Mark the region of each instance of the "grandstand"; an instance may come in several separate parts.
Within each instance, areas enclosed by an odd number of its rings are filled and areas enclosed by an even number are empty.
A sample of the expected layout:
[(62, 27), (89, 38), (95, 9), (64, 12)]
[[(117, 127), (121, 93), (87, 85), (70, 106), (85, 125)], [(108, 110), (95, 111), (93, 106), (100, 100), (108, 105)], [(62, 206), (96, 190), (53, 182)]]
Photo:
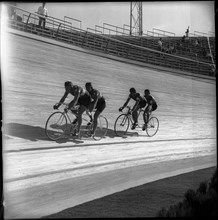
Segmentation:
[[(153, 31), (148, 31), (147, 33), (140, 36), (134, 36), (126, 33), (128, 29), (125, 27), (119, 27), (105, 23), (101, 26), (96, 25), (94, 29), (88, 27), (86, 31), (81, 28), (81, 21), (76, 19), (65, 16), (63, 20), (49, 16), (46, 20), (46, 25), (45, 29), (38, 28), (39, 15), (25, 10), (12, 5), (9, 6), (16, 9), (16, 13), (20, 19), (12, 19), (9, 15), (8, 22), (8, 26), (11, 28), (53, 39), (87, 49), (120, 57), (160, 67), (169, 68), (173, 71), (186, 72), (194, 74), (194, 75), (216, 77), (216, 69), (214, 64), (216, 59), (215, 44), (215, 37), (205, 37), (204, 33), (196, 32), (190, 35), (189, 39), (182, 41), (181, 37), (176, 37), (174, 33), (156, 29), (154, 27)], [(163, 51), (159, 51), (157, 42), (160, 37), (162, 37), (164, 49)], [(194, 45), (197, 38), (199, 43), (200, 44)], [(169, 50), (170, 46), (174, 50)]]

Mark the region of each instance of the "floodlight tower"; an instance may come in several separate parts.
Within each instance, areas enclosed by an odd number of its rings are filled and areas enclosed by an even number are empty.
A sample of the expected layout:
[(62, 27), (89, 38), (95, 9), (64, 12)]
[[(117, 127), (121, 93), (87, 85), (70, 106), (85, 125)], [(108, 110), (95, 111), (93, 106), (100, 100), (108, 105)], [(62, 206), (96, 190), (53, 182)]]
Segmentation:
[(135, 33), (138, 35), (142, 35), (143, 34), (142, 25), (142, 2), (131, 2), (130, 5), (130, 34), (131, 36), (133, 32), (135, 29)]

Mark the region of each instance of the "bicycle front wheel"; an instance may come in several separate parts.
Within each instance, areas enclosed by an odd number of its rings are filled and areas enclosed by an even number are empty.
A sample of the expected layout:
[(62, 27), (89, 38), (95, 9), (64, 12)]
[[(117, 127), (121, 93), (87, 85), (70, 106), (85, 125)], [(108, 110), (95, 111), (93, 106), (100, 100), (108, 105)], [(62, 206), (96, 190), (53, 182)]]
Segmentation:
[(114, 130), (116, 134), (116, 135), (121, 137), (125, 135), (127, 133), (129, 126), (129, 122), (130, 124), (128, 116), (125, 114), (121, 114), (116, 120), (114, 126)]
[(92, 137), (96, 140), (99, 140), (103, 138), (106, 134), (108, 129), (108, 123), (107, 119), (103, 116), (100, 115), (98, 118), (98, 123), (95, 133), (96, 134)]
[(148, 122), (146, 130), (148, 136), (150, 137), (154, 136), (157, 132), (159, 128), (159, 120), (155, 117), (151, 117)]
[(45, 131), (46, 135), (50, 140), (54, 140), (55, 141), (61, 138), (64, 134), (67, 129), (67, 119), (65, 115), (61, 112), (53, 112), (55, 113), (51, 114), (47, 120), (45, 127)]

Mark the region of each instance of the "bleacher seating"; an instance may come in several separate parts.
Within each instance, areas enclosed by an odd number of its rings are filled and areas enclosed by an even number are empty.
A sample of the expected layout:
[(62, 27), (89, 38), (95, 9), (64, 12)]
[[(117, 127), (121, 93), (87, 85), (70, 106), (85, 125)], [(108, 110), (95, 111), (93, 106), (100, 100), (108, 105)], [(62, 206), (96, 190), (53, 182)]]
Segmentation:
[[(47, 19), (46, 25), (46, 29), (39, 28), (34, 19), (38, 20), (36, 15), (32, 22), (34, 23), (28, 22), (9, 20), (10, 27), (20, 30), (47, 37), (61, 41), (78, 46), (122, 57), (129, 59), (151, 64), (194, 73), (206, 75), (214, 75), (214, 74), (211, 68), (211, 60), (201, 56), (202, 52), (200, 48), (206, 48), (206, 54), (208, 51), (208, 43), (206, 37), (200, 39), (201, 45), (198, 49), (193, 43), (195, 39), (191, 38), (187, 41), (181, 44), (181, 39), (176, 37), (162, 37), (163, 45), (169, 45), (173, 44), (176, 48), (176, 52), (172, 54), (166, 53), (160, 53), (157, 42), (159, 38), (155, 37), (134, 36), (122, 35), (110, 35), (95, 33), (72, 27), (56, 21), (56, 25), (54, 25), (54, 21)], [(211, 45), (214, 45), (211, 49), (215, 59), (215, 39), (211, 39)]]

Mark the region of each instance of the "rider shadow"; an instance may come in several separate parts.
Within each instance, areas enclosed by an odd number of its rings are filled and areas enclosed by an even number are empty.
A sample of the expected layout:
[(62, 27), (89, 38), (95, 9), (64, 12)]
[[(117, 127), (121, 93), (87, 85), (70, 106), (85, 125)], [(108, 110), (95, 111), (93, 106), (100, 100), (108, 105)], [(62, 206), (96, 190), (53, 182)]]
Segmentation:
[[(3, 126), (3, 132), (2, 130), (3, 137), (5, 140), (9, 140), (14, 138), (12, 137), (16, 137), (32, 141), (34, 142), (42, 140), (43, 141), (52, 141), (50, 140), (49, 140), (45, 133), (45, 128), (38, 126), (34, 126), (16, 123), (8, 123)], [(57, 141), (53, 141), (59, 144), (68, 142), (70, 140), (67, 138), (62, 138)], [(83, 143), (83, 141), (76, 139), (70, 139), (76, 144)]]
[(106, 134), (105, 137), (114, 138), (120, 137), (121, 138), (125, 139), (129, 137), (136, 136), (138, 136), (138, 132), (134, 131), (130, 131), (126, 132), (122, 131), (119, 131), (119, 136), (116, 134), (114, 130), (110, 129), (108, 129)]
[[(43, 141), (52, 141), (50, 140), (49, 140), (45, 133), (45, 129), (44, 127), (28, 125), (16, 123), (7, 123), (9, 124), (4, 124), (2, 133), (5, 140), (9, 140), (13, 138), (14, 137), (16, 137), (32, 141), (34, 142), (42, 140)], [(71, 142), (78, 144), (84, 143), (84, 140), (79, 139), (75, 137), (70, 136), (66, 136), (66, 137), (61, 138), (58, 140), (53, 142), (60, 144)], [(105, 138), (109, 137), (110, 138), (116, 138), (118, 137), (115, 133), (113, 129), (108, 129)], [(121, 138), (125, 139), (129, 137), (136, 136), (138, 136), (138, 133), (134, 131), (135, 132), (128, 132), (123, 136), (119, 138)]]
[(39, 126), (34, 126), (22, 124), (16, 123), (8, 123), (3, 126), (3, 134), (4, 138), (9, 139), (11, 139), (10, 135), (11, 136), (12, 136), (25, 139), (27, 140), (34, 141), (34, 142), (40, 140), (48, 140), (45, 134), (45, 129)]

